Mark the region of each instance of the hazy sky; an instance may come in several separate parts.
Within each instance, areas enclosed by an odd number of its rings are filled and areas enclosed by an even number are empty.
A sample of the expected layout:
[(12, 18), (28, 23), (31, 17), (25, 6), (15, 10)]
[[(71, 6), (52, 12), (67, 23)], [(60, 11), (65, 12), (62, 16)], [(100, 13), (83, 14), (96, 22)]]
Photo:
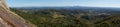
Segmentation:
[(13, 7), (18, 7), (31, 6), (91, 6), (104, 7), (120, 7), (120, 0), (6, 0), (6, 3), (7, 1), (8, 6)]

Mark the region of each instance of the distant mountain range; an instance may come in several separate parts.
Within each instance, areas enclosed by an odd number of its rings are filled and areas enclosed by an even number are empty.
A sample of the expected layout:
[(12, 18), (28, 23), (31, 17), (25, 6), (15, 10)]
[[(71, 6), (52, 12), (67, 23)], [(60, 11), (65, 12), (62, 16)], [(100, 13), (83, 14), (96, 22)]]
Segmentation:
[(13, 7), (16, 9), (21, 10), (34, 11), (43, 10), (48, 9), (61, 10), (70, 10), (73, 11), (73, 10), (77, 11), (75, 10), (80, 11), (81, 10), (87, 13), (89, 13), (89, 11), (92, 11), (94, 13), (109, 13), (113, 14), (116, 13), (120, 13), (120, 8), (116, 8), (106, 7), (90, 7), (78, 6), (73, 6), (69, 7), (65, 6), (67, 7)]
[(50, 8), (61, 9), (110, 9), (115, 10), (117, 10), (115, 9), (120, 10), (120, 8), (108, 7), (91, 7), (79, 6), (67, 6), (63, 7), (11, 7), (11, 8), (24, 9), (46, 9)]

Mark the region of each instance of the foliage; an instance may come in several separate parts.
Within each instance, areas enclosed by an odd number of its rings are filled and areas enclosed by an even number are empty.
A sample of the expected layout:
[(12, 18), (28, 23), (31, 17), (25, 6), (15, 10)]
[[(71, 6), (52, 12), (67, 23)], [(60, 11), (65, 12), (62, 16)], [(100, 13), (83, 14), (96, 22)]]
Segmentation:
[[(30, 11), (26, 12), (21, 10), (16, 10), (18, 9), (11, 8), (11, 12), (12, 11), (16, 13), (25, 19), (31, 22), (39, 27), (120, 27), (120, 23), (119, 25), (120, 21), (119, 17), (120, 18), (119, 16), (120, 16), (119, 14), (118, 16), (114, 15), (95, 15), (91, 16), (86, 14), (87, 13), (81, 10), (62, 10), (50, 9), (46, 9), (35, 11)], [(91, 18), (92, 18), (92, 19), (91, 20)], [(113, 19), (113, 20), (112, 21), (112, 19)], [(115, 19), (115, 20), (114, 21), (114, 19)]]

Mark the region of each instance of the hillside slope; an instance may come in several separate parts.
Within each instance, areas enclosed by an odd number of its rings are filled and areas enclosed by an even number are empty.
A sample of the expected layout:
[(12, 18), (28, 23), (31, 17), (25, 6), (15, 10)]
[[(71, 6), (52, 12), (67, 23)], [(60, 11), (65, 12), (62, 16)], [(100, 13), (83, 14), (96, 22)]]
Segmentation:
[(36, 27), (36, 26), (28, 22), (18, 15), (13, 12), (10, 11), (10, 10), (6, 5), (4, 1), (5, 0), (0, 0), (0, 27)]
[[(70, 11), (72, 10), (64, 10), (60, 9), (62, 10), (49, 9), (45, 9), (36, 11), (31, 11), (21, 10), (17, 9), (19, 10), (13, 8), (10, 10), (16, 13), (25, 19), (31, 22), (39, 27), (119, 27), (120, 23), (119, 25), (120, 21), (120, 16), (119, 18), (120, 14), (116, 14), (106, 15), (108, 14), (99, 15), (95, 14), (95, 16), (90, 16), (85, 13), (83, 12), (85, 11), (76, 10), (72, 11), (74, 10)], [(91, 20), (89, 20), (89, 18), (94, 18)], [(83, 15), (83, 13), (84, 13), (84, 14)]]

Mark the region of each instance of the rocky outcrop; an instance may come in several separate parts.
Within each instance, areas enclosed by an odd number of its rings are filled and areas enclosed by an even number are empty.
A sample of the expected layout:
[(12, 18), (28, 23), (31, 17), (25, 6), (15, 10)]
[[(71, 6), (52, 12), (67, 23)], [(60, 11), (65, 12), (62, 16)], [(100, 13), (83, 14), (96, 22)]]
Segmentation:
[(30, 23), (31, 22), (28, 22), (18, 15), (10, 11), (9, 8), (8, 8), (3, 0), (0, 0), (0, 27), (37, 27), (35, 25)]

